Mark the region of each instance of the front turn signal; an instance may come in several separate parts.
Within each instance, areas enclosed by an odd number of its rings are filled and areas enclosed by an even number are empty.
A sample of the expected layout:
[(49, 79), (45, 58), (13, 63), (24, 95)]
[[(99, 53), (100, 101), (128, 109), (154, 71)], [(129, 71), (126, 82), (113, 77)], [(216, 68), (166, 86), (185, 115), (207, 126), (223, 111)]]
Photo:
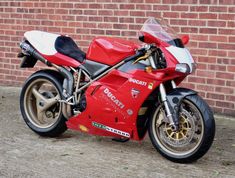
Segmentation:
[(146, 67), (145, 66), (145, 71), (148, 73), (152, 73), (152, 69), (154, 69), (150, 66)]

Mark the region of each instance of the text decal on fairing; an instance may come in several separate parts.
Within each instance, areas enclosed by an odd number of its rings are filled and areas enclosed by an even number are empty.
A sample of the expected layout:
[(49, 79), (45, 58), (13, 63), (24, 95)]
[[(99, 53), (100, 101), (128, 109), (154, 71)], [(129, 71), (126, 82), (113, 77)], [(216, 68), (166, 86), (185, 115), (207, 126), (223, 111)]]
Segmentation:
[(129, 78), (129, 82), (133, 83), (144, 86), (147, 86), (147, 82), (135, 79), (131, 78)]
[(106, 88), (105, 87), (104, 92), (108, 97), (108, 98), (112, 99), (110, 100), (112, 101), (119, 107), (123, 109), (125, 105), (121, 102), (110, 92), (108, 88)]
[(114, 133), (122, 136), (130, 138), (130, 134), (129, 133), (118, 130), (104, 125), (96, 122), (92, 122), (92, 124), (93, 126), (98, 128), (101, 129), (106, 130), (106, 131)]

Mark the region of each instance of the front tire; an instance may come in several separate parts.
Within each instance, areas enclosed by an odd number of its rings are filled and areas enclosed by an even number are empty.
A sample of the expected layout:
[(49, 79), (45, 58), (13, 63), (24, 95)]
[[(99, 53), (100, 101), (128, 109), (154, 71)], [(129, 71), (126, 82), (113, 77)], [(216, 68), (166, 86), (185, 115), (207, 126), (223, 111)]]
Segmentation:
[(191, 95), (187, 96), (183, 99), (180, 107), (179, 116), (180, 127), (178, 132), (174, 132), (167, 122), (163, 105), (158, 105), (152, 115), (149, 124), (149, 136), (153, 145), (159, 152), (162, 155), (166, 158), (174, 162), (183, 163), (187, 163), (192, 162), (202, 157), (209, 149), (212, 144), (214, 138), (215, 132), (215, 123), (212, 111), (205, 101), (201, 97), (197, 95)]
[(66, 124), (66, 120), (62, 113), (62, 104), (58, 100), (62, 99), (63, 95), (62, 94), (62, 84), (63, 80), (57, 72), (48, 70), (44, 70), (35, 73), (30, 76), (25, 83), (22, 89), (20, 96), (20, 109), (24, 120), (28, 126), (28, 127), (41, 136), (54, 137), (58, 136), (67, 130)]

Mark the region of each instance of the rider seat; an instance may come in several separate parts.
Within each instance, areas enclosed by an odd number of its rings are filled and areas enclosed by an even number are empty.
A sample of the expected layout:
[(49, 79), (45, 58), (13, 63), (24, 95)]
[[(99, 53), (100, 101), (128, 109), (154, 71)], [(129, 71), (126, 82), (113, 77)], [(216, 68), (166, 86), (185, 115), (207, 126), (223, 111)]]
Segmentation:
[(83, 62), (86, 56), (86, 52), (85, 54), (76, 44), (73, 40), (72, 38), (65, 36), (58, 36), (55, 42), (55, 49), (60, 53), (70, 57), (76, 60), (81, 63)]
[(58, 65), (75, 66), (73, 67), (77, 66), (85, 60), (86, 54), (82, 51), (78, 47), (74, 41), (69, 37), (61, 35), (46, 32), (34, 30), (33, 31), (29, 31), (24, 34), (25, 37), (30, 44), (41, 54), (49, 61)]

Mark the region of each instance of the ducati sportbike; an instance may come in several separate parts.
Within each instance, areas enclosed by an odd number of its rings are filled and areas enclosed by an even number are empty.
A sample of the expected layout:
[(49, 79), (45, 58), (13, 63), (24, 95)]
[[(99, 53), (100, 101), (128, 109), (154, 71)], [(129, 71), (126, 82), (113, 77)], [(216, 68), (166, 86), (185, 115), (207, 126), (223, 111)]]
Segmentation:
[(189, 42), (189, 36), (180, 37), (168, 26), (164, 20), (157, 20), (150, 17), (144, 24), (139, 34), (139, 40), (144, 43), (137, 43), (117, 38), (105, 37), (97, 37), (93, 39), (86, 54), (82, 51), (70, 37), (39, 31), (29, 31), (24, 34), (24, 39), (20, 45), (22, 52), (17, 56), (22, 58), (21, 67), (34, 67), (38, 60), (50, 67), (36, 72), (29, 77), (23, 86), (20, 97), (20, 107), (22, 115), (26, 123), (33, 131), (42, 136), (55, 137), (65, 132), (67, 128), (77, 130), (95, 135), (110, 136), (117, 141), (140, 140), (144, 139), (147, 131), (153, 145), (163, 156), (172, 161), (182, 163), (195, 161), (204, 155), (209, 149), (212, 144), (215, 132), (215, 124), (213, 114), (207, 103), (193, 90), (177, 87), (185, 78), (195, 70), (196, 65), (188, 50), (184, 46)]

